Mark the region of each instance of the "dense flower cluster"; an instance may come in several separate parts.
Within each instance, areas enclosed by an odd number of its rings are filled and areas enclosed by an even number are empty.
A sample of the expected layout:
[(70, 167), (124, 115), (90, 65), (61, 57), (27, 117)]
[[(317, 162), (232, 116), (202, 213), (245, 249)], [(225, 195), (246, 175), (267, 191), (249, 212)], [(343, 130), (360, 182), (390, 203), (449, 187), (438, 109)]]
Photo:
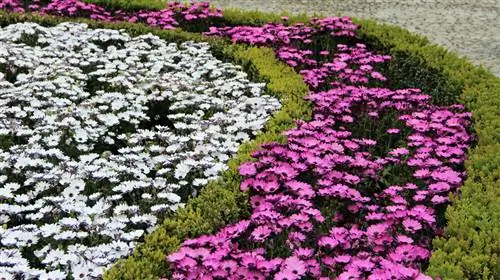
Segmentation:
[[(244, 179), (241, 185), (241, 191), (250, 191), (251, 217), (224, 228), (215, 234), (184, 241), (180, 249), (166, 258), (172, 266), (174, 279), (286, 279), (431, 279), (420, 272), (430, 256), (431, 239), (442, 230), (436, 211), (448, 201), (448, 194), (460, 186), (465, 175), (462, 166), (471, 137), (468, 132), (471, 115), (460, 105), (442, 107), (430, 104), (430, 96), (417, 89), (392, 89), (370, 86), (387, 79), (374, 68), (391, 57), (370, 53), (362, 43), (351, 46), (339, 44), (335, 53), (307, 47), (320, 32), (314, 27), (274, 25), (260, 27), (211, 28), (209, 34), (227, 36), (235, 41), (274, 47), (279, 57), (299, 70), (312, 91), (307, 98), (314, 104), (314, 116), (311, 122), (297, 121), (297, 128), (286, 132), (289, 141), (285, 144), (269, 143), (253, 154), (257, 161), (242, 164), (239, 170)], [(333, 18), (326, 21), (339, 23), (327, 30), (333, 41), (339, 36), (352, 36), (352, 23), (345, 19)], [(306, 39), (305, 48), (296, 42)]]
[(357, 26), (347, 17), (330, 17), (322, 19), (313, 18), (308, 26), (302, 23), (298, 23), (293, 25), (289, 25), (281, 23), (271, 23), (260, 26), (210, 27), (206, 35), (220, 35), (229, 36), (233, 42), (237, 42), (248, 43), (253, 45), (270, 46), (268, 45), (283, 47), (292, 45), (298, 41), (308, 44), (312, 43), (314, 38), (321, 34), (328, 34), (331, 36), (354, 36)]
[(351, 47), (341, 44), (337, 45), (339, 53), (331, 54), (327, 49), (316, 53), (311, 50), (315, 40), (329, 40), (340, 37), (354, 37), (357, 26), (347, 17), (331, 17), (322, 19), (313, 18), (308, 26), (298, 23), (294, 25), (278, 24), (267, 24), (261, 27), (254, 27), (242, 26), (217, 28), (219, 27), (210, 27), (210, 31), (205, 33), (206, 35), (230, 37), (233, 42), (239, 42), (254, 45), (269, 46), (274, 48), (278, 57), (291, 66), (297, 69), (311, 89), (315, 90), (352, 83), (368, 83), (369, 78), (385, 82), (385, 77), (378, 72), (374, 70), (373, 64), (386, 62), (391, 57), (384, 55), (378, 55), (368, 52), (362, 43)]
[(152, 10), (141, 10), (137, 12), (128, 12), (120, 10), (107, 9), (98, 5), (78, 0), (52, 0), (48, 1), (36, 0), (30, 1), (28, 6), (24, 0), (0, 0), (0, 9), (16, 12), (39, 12), (43, 14), (72, 17), (83, 17), (111, 22), (112, 21), (142, 22), (152, 26), (159, 27), (165, 29), (173, 29), (179, 25), (179, 20), (190, 21), (202, 19), (217, 18), (222, 17), (222, 10), (211, 8), (209, 2), (198, 2), (187, 5), (176, 2), (169, 2), (165, 9), (156, 11)]
[(100, 276), (105, 268), (116, 260), (130, 253), (146, 232), (153, 230), (164, 215), (182, 205), (181, 198), (190, 195), (227, 168), (226, 163), (242, 143), (257, 134), (272, 113), (281, 107), (277, 99), (262, 94), (264, 84), (250, 82), (238, 66), (223, 62), (212, 56), (206, 43), (186, 42), (180, 45), (166, 42), (150, 34), (132, 38), (122, 31), (101, 29), (91, 30), (84, 24), (64, 23), (52, 28), (45, 28), (33, 23), (21, 23), (0, 28), (0, 225), (0, 278), (65, 279), (69, 272), (74, 279), (88, 279)]

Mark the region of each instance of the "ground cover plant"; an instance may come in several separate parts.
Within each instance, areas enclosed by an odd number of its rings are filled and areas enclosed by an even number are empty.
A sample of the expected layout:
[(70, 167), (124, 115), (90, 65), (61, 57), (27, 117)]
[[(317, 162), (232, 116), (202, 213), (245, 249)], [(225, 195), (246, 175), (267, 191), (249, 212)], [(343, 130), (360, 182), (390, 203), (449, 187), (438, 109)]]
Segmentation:
[[(494, 96), (498, 93), (498, 80), (433, 47), (428, 47), (426, 41), (395, 29), (383, 28), (368, 22), (359, 30), (348, 18), (313, 19), (309, 24), (295, 24), (296, 19), (278, 18), (274, 15), (252, 15), (233, 11), (220, 20), (231, 27), (212, 26), (207, 34), (228, 37), (234, 42), (274, 48), (278, 57), (301, 73), (311, 90), (309, 98), (315, 105), (314, 120), (288, 132), (288, 143), (263, 145), (263, 150), (255, 153), (257, 163), (243, 164), (240, 171), (245, 179), (241, 187), (250, 193), (251, 214), (246, 215), (246, 203), (235, 189), (240, 186), (241, 180), (235, 173), (236, 164), (247, 157), (242, 153), (220, 180), (207, 186), (199, 198), (189, 201), (186, 210), (166, 219), (162, 226), (133, 257), (115, 267), (107, 275), (107, 279), (151, 279), (173, 271), (178, 278), (227, 277), (224, 272), (236, 277), (295, 279), (302, 277), (334, 277), (384, 279), (390, 276), (400, 279), (426, 278), (421, 272), (427, 269), (430, 274), (451, 279), (493, 279), (498, 271), (495, 267), (495, 250), (498, 246), (495, 204), (498, 162), (495, 158), (498, 136)], [(463, 165), (466, 148), (471, 143), (469, 119), (471, 115), (461, 105), (443, 106), (453, 104), (461, 93), (463, 102), (472, 110), (479, 146), (474, 151), (465, 171)], [(177, 253), (170, 255), (170, 263), (160, 264), (162, 252), (171, 253), (183, 239), (214, 232), (223, 224), (236, 221), (239, 217), (244, 220), (213, 235), (187, 241)], [(452, 197), (456, 206), (447, 209), (447, 222), (443, 215), (450, 193), (455, 193), (467, 173), (469, 177), (463, 188), (461, 200)], [(391, 53), (394, 57), (373, 54), (363, 42)], [(262, 71), (256, 58), (245, 67), (255, 73)], [(427, 268), (433, 235), (438, 235), (429, 269)], [(208, 201), (222, 195), (224, 201), (220, 204)], [(228, 269), (214, 276), (214, 270), (222, 266)], [(216, 256), (208, 256), (206, 249), (219, 252)], [(207, 31), (202, 25), (194, 25), (193, 29)], [(269, 18), (276, 22), (253, 27), (266, 22)], [(224, 218), (222, 212), (231, 213), (231, 218)], [(448, 221), (445, 236), (441, 231)], [(402, 36), (397, 38), (386, 30)], [(422, 87), (423, 91), (408, 86)]]
[[(245, 73), (235, 66), (221, 61), (212, 56), (206, 43), (168, 43), (152, 35), (133, 37), (116, 30), (90, 29), (84, 24), (64, 23), (50, 29), (33, 23), (21, 23), (0, 28), (1, 63), (0, 90), (2, 95), (0, 133), (3, 141), (0, 157), (2, 175), (1, 202), (2, 277), (51, 278), (63, 279), (69, 273), (75, 278), (99, 277), (105, 267), (119, 258), (128, 255), (146, 232), (151, 232), (166, 213), (176, 210), (191, 195), (195, 196), (200, 188), (227, 168), (227, 161), (243, 142), (255, 136), (272, 113), (281, 107), (276, 99), (263, 94), (263, 84), (249, 82)], [(41, 264), (49, 273), (34, 269)]]

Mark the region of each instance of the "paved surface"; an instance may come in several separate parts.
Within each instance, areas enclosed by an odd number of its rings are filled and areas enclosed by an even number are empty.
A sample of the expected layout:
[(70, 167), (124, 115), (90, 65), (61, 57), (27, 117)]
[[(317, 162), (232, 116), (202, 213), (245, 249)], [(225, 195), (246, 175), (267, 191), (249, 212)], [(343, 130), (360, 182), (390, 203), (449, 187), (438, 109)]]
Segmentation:
[(498, 76), (500, 76), (500, 0), (314, 0), (310, 1), (304, 0), (213, 0), (212, 3), (221, 8), (234, 7), (249, 10), (258, 10), (275, 12), (288, 11), (295, 13), (301, 12), (314, 13), (321, 13), (327, 15), (345, 15), (363, 18), (372, 18), (384, 22), (399, 25), (411, 31), (425, 35), (432, 41), (445, 47), (450, 50), (467, 57), (476, 65), (481, 64), (490, 69)]

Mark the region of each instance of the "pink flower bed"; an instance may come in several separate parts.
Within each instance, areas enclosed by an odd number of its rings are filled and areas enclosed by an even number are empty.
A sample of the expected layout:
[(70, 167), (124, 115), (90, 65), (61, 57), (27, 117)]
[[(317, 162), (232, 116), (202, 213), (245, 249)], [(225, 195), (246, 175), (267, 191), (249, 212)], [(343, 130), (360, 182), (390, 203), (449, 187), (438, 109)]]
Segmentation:
[(330, 35), (332, 42), (340, 36), (353, 37), (356, 26), (346, 18), (329, 18), (322, 20), (313, 19), (310, 27), (303, 25), (268, 24), (261, 27), (246, 26), (223, 28), (211, 27), (208, 35), (228, 36), (232, 41), (273, 47), (280, 58), (300, 72), (312, 91), (307, 98), (314, 104), (314, 116), (311, 122), (297, 121), (297, 128), (286, 132), (288, 144), (268, 143), (252, 155), (257, 160), (240, 165), (240, 173), (244, 178), (241, 191), (250, 191), (251, 218), (223, 228), (215, 234), (184, 241), (180, 249), (166, 258), (171, 264), (174, 279), (417, 279), (432, 279), (421, 272), (429, 259), (432, 238), (443, 230), (437, 213), (448, 203), (448, 194), (456, 190), (464, 180), (463, 163), (466, 151), (472, 139), (468, 131), (471, 115), (460, 105), (443, 107), (430, 104), (430, 96), (417, 89), (391, 89), (372, 86), (387, 80), (375, 67), (388, 60), (389, 56), (373, 54), (362, 43), (351, 46), (339, 44), (334, 55), (327, 50), (313, 51), (314, 39), (318, 36)]
[(164, 29), (172, 29), (179, 26), (179, 19), (187, 21), (202, 20), (222, 17), (222, 11), (218, 9), (214, 9), (210, 8), (210, 4), (207, 2), (194, 3), (190, 5), (182, 4), (178, 2), (172, 2), (165, 6), (167, 8), (157, 11), (145, 10), (141, 10), (137, 12), (127, 12), (119, 10), (113, 10), (107, 9), (98, 5), (76, 0), (53, 0), (47, 1), (35, 0), (26, 5), (24, 0), (0, 0), (0, 9), (16, 12), (38, 12), (41, 14), (72, 17), (81, 17), (110, 22), (122, 21), (135, 22), (142, 22), (154, 27), (158, 27)]

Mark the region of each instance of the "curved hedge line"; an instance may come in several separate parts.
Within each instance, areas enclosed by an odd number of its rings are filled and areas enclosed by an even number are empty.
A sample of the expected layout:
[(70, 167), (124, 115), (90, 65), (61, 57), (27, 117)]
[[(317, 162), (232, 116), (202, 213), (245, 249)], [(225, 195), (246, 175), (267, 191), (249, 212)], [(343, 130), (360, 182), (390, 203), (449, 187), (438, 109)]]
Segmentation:
[(156, 10), (160, 10), (165, 7), (167, 1), (163, 0), (136, 0), (132, 1), (126, 0), (84, 0), (84, 2), (96, 4), (105, 7), (110, 8), (114, 8), (126, 10), (138, 10), (143, 9)]
[[(500, 265), (497, 261), (500, 249), (500, 79), (484, 69), (473, 66), (466, 60), (438, 46), (430, 44), (426, 38), (411, 33), (401, 28), (377, 23), (373, 21), (355, 19), (355, 23), (361, 26), (357, 33), (361, 40), (372, 49), (391, 55), (394, 59), (387, 65), (384, 73), (391, 82), (388, 86), (393, 88), (404, 87), (418, 87), (432, 95), (435, 104), (448, 104), (458, 99), (473, 113), (474, 131), (477, 136), (477, 146), (469, 152), (469, 159), (466, 164), (468, 179), (462, 187), (460, 197), (454, 197), (452, 205), (446, 211), (448, 222), (444, 236), (434, 240), (434, 250), (427, 273), (433, 276), (440, 276), (444, 279), (496, 279), (500, 274)], [(267, 125), (265, 133), (255, 140), (242, 146), (238, 154), (230, 163), (231, 169), (218, 181), (210, 183), (197, 198), (190, 200), (187, 207), (166, 221), (160, 229), (146, 238), (146, 242), (128, 259), (120, 262), (107, 272), (104, 279), (155, 279), (166, 272), (165, 254), (175, 250), (183, 239), (213, 232), (222, 225), (248, 215), (246, 197), (238, 188), (240, 178), (236, 171), (237, 164), (250, 159), (249, 154), (260, 143), (283, 138), (278, 132), (293, 126), (293, 119), (310, 117), (310, 107), (300, 98), (307, 93), (307, 88), (298, 74), (285, 65), (278, 62), (271, 50), (263, 48), (252, 48), (226, 44), (221, 40), (209, 39), (199, 35), (180, 31), (160, 31), (140, 25), (126, 24), (108, 24), (79, 20), (97, 28), (125, 28), (131, 34), (150, 32), (170, 41), (196, 40), (206, 40), (211, 43), (215, 52), (243, 65), (255, 78), (267, 81), (269, 93), (277, 95), (286, 105)], [(226, 9), (220, 24), (231, 25), (257, 25), (273, 21), (281, 21), (280, 15)], [(45, 17), (32, 17), (0, 13), (0, 21), (2, 25), (18, 21), (32, 20), (47, 24), (68, 20)], [(123, 1), (86, 0), (90, 2), (107, 2), (118, 8)], [(306, 22), (305, 16), (290, 17), (290, 22)], [(149, 7), (149, 1), (143, 1), (145, 6), (140, 8)]]

